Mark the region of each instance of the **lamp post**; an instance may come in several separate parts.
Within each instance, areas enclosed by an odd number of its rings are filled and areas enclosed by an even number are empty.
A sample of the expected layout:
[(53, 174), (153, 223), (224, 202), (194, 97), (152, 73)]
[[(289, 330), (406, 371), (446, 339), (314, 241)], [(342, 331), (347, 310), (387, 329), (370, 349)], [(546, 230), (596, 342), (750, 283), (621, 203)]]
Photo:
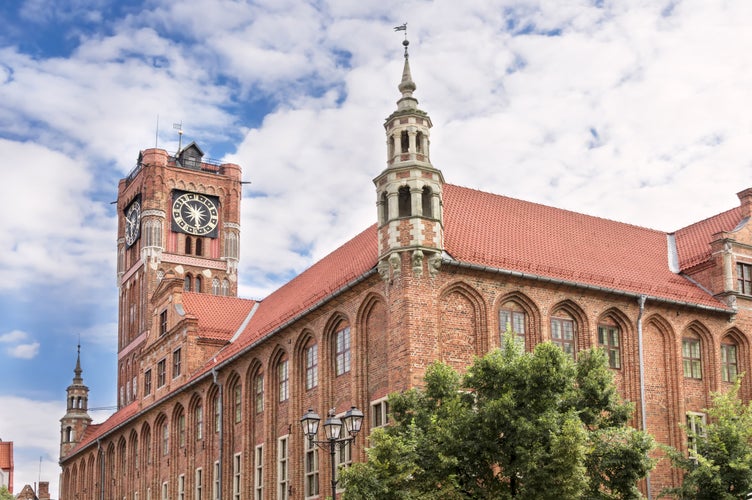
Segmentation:
[(336, 486), (338, 481), (336, 477), (336, 469), (335, 452), (353, 441), (361, 429), (364, 414), (357, 407), (353, 406), (345, 414), (342, 419), (336, 418), (334, 409), (330, 409), (324, 424), (325, 439), (321, 440), (316, 439), (321, 418), (310, 408), (300, 420), (304, 436), (313, 444), (324, 450), (328, 450), (330, 455), (331, 469), (331, 482), (332, 500), (336, 500)]

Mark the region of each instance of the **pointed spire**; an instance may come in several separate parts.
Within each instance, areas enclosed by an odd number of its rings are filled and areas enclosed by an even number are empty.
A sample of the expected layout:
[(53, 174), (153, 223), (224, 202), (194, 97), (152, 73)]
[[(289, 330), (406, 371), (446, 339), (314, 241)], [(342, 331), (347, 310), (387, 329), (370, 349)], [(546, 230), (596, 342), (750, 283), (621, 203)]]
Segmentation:
[(401, 92), (402, 96), (398, 103), (398, 110), (413, 109), (417, 109), (418, 100), (414, 98), (413, 93), (417, 88), (412, 78), (409, 62), (409, 57), (408, 50), (409, 42), (406, 38), (402, 43), (404, 47), (404, 64), (401, 82), (398, 86), (398, 90)]
[(74, 383), (82, 383), (82, 376), (81, 378), (82, 371), (80, 361), (80, 340), (77, 346), (77, 357), (76, 366), (74, 370), (75, 377), (74, 378)]

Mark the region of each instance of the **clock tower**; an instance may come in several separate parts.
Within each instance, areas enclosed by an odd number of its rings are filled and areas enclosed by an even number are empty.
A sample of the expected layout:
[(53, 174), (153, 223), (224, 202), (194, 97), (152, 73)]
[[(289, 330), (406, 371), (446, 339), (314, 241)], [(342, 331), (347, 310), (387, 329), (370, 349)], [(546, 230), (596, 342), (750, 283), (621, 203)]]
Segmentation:
[(241, 170), (238, 165), (218, 162), (205, 158), (203, 152), (195, 143), (191, 143), (173, 156), (164, 150), (155, 148), (142, 151), (132, 172), (119, 183), (117, 206), (118, 216), (118, 238), (117, 283), (119, 290), (118, 355), (118, 407), (123, 406), (138, 398), (141, 356), (160, 338), (159, 304), (153, 302), (155, 291), (167, 281), (174, 285), (180, 279), (183, 291), (236, 297), (239, 248), (241, 181)]

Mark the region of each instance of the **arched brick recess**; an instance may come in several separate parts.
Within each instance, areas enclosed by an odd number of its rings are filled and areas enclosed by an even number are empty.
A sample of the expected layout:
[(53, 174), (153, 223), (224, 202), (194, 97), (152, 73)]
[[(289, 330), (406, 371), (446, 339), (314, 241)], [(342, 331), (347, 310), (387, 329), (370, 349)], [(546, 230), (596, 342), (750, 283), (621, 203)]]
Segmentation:
[[(355, 366), (356, 342), (356, 335), (354, 326), (346, 315), (340, 312), (336, 312), (330, 316), (325, 326), (322, 344), (319, 349), (321, 379), (330, 381), (328, 385), (323, 387), (322, 402), (326, 408), (335, 408), (337, 412), (346, 410), (352, 403), (352, 373)], [(350, 327), (350, 371), (337, 376), (335, 367), (336, 359), (336, 333), (346, 327)]]
[(718, 388), (716, 373), (718, 366), (718, 358), (713, 337), (709, 330), (701, 322), (694, 320), (682, 332), (682, 337), (678, 343), (680, 349), (678, 356), (681, 362), (683, 356), (681, 340), (685, 337), (700, 339), (700, 345), (702, 372), (701, 380), (683, 377), (683, 365), (678, 374), (683, 386), (682, 390), (687, 411), (701, 411), (710, 404), (709, 391)]
[(487, 317), (483, 301), (479, 293), (467, 284), (459, 282), (449, 286), (441, 293), (439, 301), (438, 319), (439, 329), (439, 347), (440, 359), (457, 370), (464, 371), (471, 363), (474, 356), (480, 356), (488, 350), (487, 328), (485, 318)]
[(548, 319), (547, 329), (548, 333), (546, 340), (551, 340), (551, 318), (569, 318), (574, 322), (575, 354), (580, 351), (588, 349), (594, 345), (594, 335), (591, 331), (588, 321), (587, 316), (581, 307), (572, 300), (567, 299), (558, 303), (551, 308), (551, 313)]
[(361, 348), (358, 353), (358, 359), (363, 359), (364, 385), (364, 393), (362, 397), (362, 405), (366, 405), (372, 400), (386, 396), (389, 382), (389, 375), (390, 369), (388, 361), (388, 323), (386, 305), (382, 297), (374, 294), (368, 297), (361, 306), (358, 316), (359, 331), (362, 332), (362, 340), (358, 343)]
[[(620, 354), (621, 368), (612, 370), (619, 392), (624, 400), (631, 401), (639, 401), (639, 368), (638, 343), (632, 322), (623, 311), (615, 307), (611, 307), (602, 313), (597, 319), (595, 326), (595, 337), (594, 345), (598, 346), (598, 325), (612, 325), (618, 327), (619, 331)], [(633, 423), (637, 424), (638, 409), (635, 413)]]
[[(738, 373), (744, 375), (741, 382), (740, 395), (744, 401), (749, 401), (751, 392), (752, 385), (750, 363), (752, 359), (752, 354), (749, 343), (746, 336), (737, 328), (731, 328), (723, 333), (720, 339), (720, 343), (734, 343), (737, 347)], [(720, 390), (723, 390), (731, 384), (730, 382), (722, 382), (719, 375)]]

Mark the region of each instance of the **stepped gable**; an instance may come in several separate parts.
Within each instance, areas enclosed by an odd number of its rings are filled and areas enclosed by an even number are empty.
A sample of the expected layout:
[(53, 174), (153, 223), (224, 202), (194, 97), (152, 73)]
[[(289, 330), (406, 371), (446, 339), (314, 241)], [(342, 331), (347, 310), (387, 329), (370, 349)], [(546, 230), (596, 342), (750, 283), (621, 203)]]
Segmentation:
[(374, 224), (319, 261), (261, 301), (258, 309), (237, 341), (225, 348), (217, 357), (217, 362), (227, 359), (238, 351), (271, 333), (277, 328), (364, 275), (375, 267), (377, 262), (377, 240), (376, 225)]
[(715, 239), (713, 235), (717, 233), (733, 231), (743, 218), (743, 211), (741, 207), (736, 207), (727, 211), (677, 230), (675, 236), (680, 269), (684, 271), (709, 260), (711, 255), (710, 243)]
[(196, 318), (198, 322), (198, 331), (199, 337), (204, 338), (229, 341), (236, 332), (246, 318), (257, 301), (233, 297), (219, 296), (194, 292), (182, 292), (182, 299), (183, 305), (187, 314)]
[(666, 233), (525, 201), (447, 184), (444, 193), (445, 227), (445, 248), (452, 258), (462, 262), (599, 287), (612, 290), (726, 309), (726, 306), (686, 279), (672, 272), (668, 265), (668, 246)]

